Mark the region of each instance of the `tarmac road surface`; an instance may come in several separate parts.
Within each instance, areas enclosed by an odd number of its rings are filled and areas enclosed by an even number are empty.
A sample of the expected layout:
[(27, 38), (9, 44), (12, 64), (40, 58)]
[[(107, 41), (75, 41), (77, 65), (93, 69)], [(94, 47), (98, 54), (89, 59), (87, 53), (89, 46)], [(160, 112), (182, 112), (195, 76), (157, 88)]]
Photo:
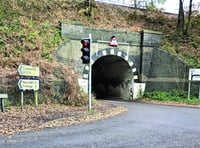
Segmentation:
[(200, 148), (200, 108), (177, 107), (156, 105), (139, 103), (132, 102), (112, 101), (106, 101), (106, 102), (119, 104), (128, 108), (129, 111), (127, 113), (104, 120), (77, 125), (67, 127), (63, 127), (51, 129), (46, 129), (42, 131), (33, 132), (29, 132), (17, 135), (9, 136), (0, 136), (0, 147), (3, 148), (69, 148), (75, 147), (74, 148), (84, 147), (91, 148), (107, 148), (111, 147), (140, 148), (184, 148)]

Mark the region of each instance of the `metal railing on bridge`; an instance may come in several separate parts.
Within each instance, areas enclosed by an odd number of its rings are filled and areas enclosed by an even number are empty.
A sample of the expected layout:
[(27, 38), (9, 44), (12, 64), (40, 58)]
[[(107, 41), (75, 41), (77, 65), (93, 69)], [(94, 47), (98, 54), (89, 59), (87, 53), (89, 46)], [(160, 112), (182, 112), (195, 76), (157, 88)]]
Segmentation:
[(140, 9), (146, 9), (146, 1), (137, 1), (137, 2), (133, 0), (95, 0), (95, 1), (103, 3), (111, 4), (124, 6), (129, 7)]

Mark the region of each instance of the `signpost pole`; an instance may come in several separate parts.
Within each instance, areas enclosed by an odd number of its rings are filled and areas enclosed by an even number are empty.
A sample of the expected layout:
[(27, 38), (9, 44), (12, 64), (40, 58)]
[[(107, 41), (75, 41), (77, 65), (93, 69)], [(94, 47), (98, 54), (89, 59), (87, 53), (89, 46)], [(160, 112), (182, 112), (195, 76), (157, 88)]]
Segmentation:
[[(188, 90), (188, 99), (190, 99), (190, 95), (191, 91), (190, 88), (191, 90), (191, 82), (196, 81), (200, 81), (200, 69), (198, 68), (190, 68), (189, 70), (189, 74), (188, 81), (189, 79)], [(198, 98), (200, 99), (200, 84), (199, 87), (199, 94)]]
[(199, 100), (200, 98), (200, 84), (199, 86)]
[(18, 81), (18, 86), (21, 91), (21, 108), (23, 111), (24, 105), (24, 91), (28, 90), (30, 91), (34, 91), (35, 104), (37, 108), (38, 106), (38, 98), (39, 82), (39, 78), (38, 80), (39, 74), (39, 67), (35, 66), (20, 64), (18, 68), (18, 72), (20, 77)]
[(134, 79), (132, 77), (132, 100), (134, 100)]
[(190, 91), (191, 87), (190, 89), (191, 85), (191, 81), (189, 79), (188, 90), (188, 99), (190, 99)]
[(21, 92), (21, 109), (23, 110), (24, 99), (23, 92), (22, 90)]
[(4, 98), (1, 98), (1, 111), (4, 112), (5, 112), (4, 103)]
[(4, 112), (5, 112), (4, 100), (8, 98), (8, 94), (0, 94), (1, 107), (1, 111)]
[(35, 104), (37, 108), (38, 106), (38, 91), (34, 91), (35, 100)]
[(90, 55), (89, 70), (88, 85), (88, 111), (91, 111), (92, 108), (91, 105), (92, 107), (91, 102), (92, 102), (91, 99), (91, 85), (92, 85), (91, 83), (92, 79), (91, 81), (92, 77), (92, 71), (91, 73), (92, 69), (91, 56), (92, 58), (91, 54), (93, 53), (91, 53), (92, 47), (91, 45), (92, 41), (92, 36), (93, 35), (89, 34), (90, 42), (91, 40), (90, 47)]

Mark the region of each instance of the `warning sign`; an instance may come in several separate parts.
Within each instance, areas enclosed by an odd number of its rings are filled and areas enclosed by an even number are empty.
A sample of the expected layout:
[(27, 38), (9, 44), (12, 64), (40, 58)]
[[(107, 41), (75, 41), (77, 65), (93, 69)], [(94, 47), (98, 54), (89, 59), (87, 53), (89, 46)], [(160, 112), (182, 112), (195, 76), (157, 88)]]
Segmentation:
[(112, 36), (110, 41), (109, 44), (111, 46), (115, 46), (116, 48), (119, 44), (116, 37), (114, 36)]

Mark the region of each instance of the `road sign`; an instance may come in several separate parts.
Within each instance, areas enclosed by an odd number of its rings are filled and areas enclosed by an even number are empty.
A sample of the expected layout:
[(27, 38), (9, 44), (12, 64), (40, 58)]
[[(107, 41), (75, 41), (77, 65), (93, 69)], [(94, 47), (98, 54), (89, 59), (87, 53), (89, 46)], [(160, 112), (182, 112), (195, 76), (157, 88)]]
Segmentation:
[[(189, 71), (189, 76), (188, 81), (189, 79), (188, 90), (188, 99), (190, 99), (190, 95), (191, 83), (193, 81), (200, 81), (200, 69), (194, 68), (190, 68)], [(200, 84), (199, 86), (199, 100), (200, 98)]]
[(190, 68), (189, 71), (189, 80), (194, 81), (200, 81), (200, 69), (198, 69)]
[(18, 81), (18, 85), (19, 89), (24, 91), (25, 90), (32, 90), (36, 91), (39, 90), (39, 80), (37, 79), (19, 79)]
[(112, 46), (117, 47), (119, 44), (116, 37), (114, 36), (112, 36), (110, 42), (109, 41), (109, 46)]
[(20, 64), (18, 68), (18, 72), (20, 76), (26, 76), (39, 77), (39, 67), (35, 66), (26, 65), (22, 64)]

